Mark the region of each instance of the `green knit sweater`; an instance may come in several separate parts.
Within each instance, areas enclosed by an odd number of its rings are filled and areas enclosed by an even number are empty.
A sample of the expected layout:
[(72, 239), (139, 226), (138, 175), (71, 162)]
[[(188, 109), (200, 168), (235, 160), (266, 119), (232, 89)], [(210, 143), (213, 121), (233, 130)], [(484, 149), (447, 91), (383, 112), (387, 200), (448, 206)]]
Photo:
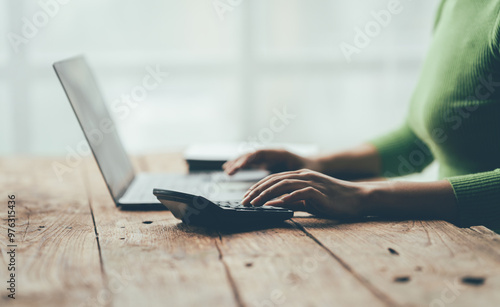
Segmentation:
[(431, 45), (423, 65), (418, 83), (412, 97), (408, 115), (404, 125), (400, 128), (371, 142), (378, 150), (381, 156), (383, 172), (385, 176), (398, 176), (421, 171), (435, 159), (440, 165), (439, 179), (447, 179), (452, 185), (457, 200), (461, 226), (482, 225), (492, 228), (500, 229), (500, 0), (443, 0), (438, 11)]

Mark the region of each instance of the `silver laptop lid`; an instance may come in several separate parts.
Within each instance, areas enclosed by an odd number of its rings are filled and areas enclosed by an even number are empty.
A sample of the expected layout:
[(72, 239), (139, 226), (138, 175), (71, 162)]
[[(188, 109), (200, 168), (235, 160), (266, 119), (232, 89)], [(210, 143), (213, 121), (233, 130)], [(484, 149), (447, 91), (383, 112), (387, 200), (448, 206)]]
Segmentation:
[(134, 171), (129, 158), (125, 151), (100, 91), (98, 86), (84, 57), (81, 56), (54, 63), (53, 66), (74, 111), (108, 187), (116, 203), (123, 194), (134, 177)]

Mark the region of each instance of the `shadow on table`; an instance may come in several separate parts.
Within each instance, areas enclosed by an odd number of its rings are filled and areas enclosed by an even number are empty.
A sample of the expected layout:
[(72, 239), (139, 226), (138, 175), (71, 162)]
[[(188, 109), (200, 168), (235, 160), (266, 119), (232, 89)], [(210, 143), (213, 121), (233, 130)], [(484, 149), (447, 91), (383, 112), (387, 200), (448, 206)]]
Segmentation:
[(412, 220), (382, 218), (376, 217), (365, 217), (361, 218), (336, 220), (308, 214), (299, 214), (294, 216), (291, 220), (287, 220), (279, 223), (275, 223), (265, 224), (266, 223), (256, 224), (230, 225), (221, 225), (201, 226), (187, 225), (179, 221), (179, 223), (172, 226), (178, 230), (187, 233), (202, 235), (207, 235), (212, 237), (216, 237), (222, 234), (226, 235), (260, 231), (271, 229), (279, 230), (282, 229), (305, 228), (331, 228), (333, 229), (342, 226), (352, 226), (356, 224), (362, 225), (363, 224), (377, 222), (392, 223), (402, 223), (412, 221)]
[(291, 222), (283, 221), (285, 222), (265, 224), (267, 223), (255, 224), (231, 225), (196, 226), (192, 225), (187, 225), (181, 222), (171, 227), (175, 228), (175, 229), (182, 232), (215, 237), (219, 236), (219, 234), (225, 234), (223, 235), (234, 234), (261, 231), (269, 229), (291, 229), (295, 227)]

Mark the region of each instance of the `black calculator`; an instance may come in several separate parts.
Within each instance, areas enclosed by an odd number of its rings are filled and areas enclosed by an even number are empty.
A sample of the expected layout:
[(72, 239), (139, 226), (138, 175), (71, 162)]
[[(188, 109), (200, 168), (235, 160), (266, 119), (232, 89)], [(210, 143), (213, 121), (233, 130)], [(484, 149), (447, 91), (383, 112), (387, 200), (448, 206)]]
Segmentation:
[(191, 225), (218, 226), (257, 225), (268, 225), (271, 223), (278, 223), (293, 217), (293, 211), (288, 209), (269, 206), (262, 206), (258, 207), (244, 206), (238, 201), (212, 201), (202, 196), (184, 193), (170, 190), (158, 189), (154, 189), (153, 193), (163, 205), (167, 207), (173, 214), (177, 218), (181, 220), (186, 224)]

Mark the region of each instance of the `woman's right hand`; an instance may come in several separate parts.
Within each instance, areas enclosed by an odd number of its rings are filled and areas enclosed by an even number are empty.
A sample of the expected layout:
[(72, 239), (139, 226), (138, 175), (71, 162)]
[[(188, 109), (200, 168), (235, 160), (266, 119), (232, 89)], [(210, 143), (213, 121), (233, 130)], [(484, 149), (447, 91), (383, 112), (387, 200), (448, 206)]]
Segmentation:
[(299, 156), (285, 150), (269, 149), (265, 150), (258, 150), (254, 152), (243, 155), (236, 159), (226, 162), (223, 166), (224, 171), (231, 176), (241, 169), (246, 168), (263, 168), (275, 172), (290, 171), (304, 168), (313, 169), (319, 171), (317, 166), (315, 160)]

